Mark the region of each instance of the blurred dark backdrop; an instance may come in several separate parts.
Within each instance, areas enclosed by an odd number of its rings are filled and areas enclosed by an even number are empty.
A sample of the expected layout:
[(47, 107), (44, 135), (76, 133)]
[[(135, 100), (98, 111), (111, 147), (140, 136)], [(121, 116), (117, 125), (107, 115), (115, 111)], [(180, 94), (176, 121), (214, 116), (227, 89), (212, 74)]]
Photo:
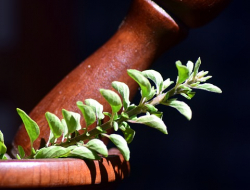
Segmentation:
[[(131, 176), (122, 183), (119, 189), (157, 189), (184, 190), (188, 189), (197, 190), (215, 189), (240, 190), (250, 189), (250, 151), (249, 100), (248, 78), (250, 66), (249, 49), (250, 42), (249, 9), (249, 1), (233, 1), (218, 18), (203, 27), (191, 30), (187, 39), (167, 52), (155, 62), (152, 68), (161, 72), (164, 78), (170, 77), (174, 81), (177, 73), (174, 62), (178, 60), (185, 62), (189, 60), (195, 61), (200, 56), (202, 60), (201, 69), (208, 70), (213, 77), (210, 82), (216, 84), (223, 90), (222, 95), (199, 91), (192, 101), (188, 102), (193, 112), (192, 120), (188, 121), (178, 113), (170, 108), (165, 109), (164, 120), (168, 127), (169, 135), (164, 135), (150, 128), (140, 126), (133, 126), (137, 132), (134, 142), (130, 145), (131, 153)], [(82, 1), (76, 0), (57, 0), (51, 1), (43, 0), (0, 0), (0, 128), (5, 135), (6, 142), (10, 143), (17, 129), (21, 122), (16, 113), (15, 108), (19, 107), (28, 112), (73, 68), (92, 53), (112, 36), (125, 16), (131, 1), (101, 0)], [(137, 96), (135, 102), (139, 101)]]

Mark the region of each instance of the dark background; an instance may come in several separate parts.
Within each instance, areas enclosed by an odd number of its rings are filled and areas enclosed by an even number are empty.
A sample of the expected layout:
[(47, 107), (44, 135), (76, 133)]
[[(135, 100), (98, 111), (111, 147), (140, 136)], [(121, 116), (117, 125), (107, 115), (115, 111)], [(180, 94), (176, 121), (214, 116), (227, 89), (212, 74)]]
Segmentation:
[[(216, 94), (200, 91), (191, 101), (187, 101), (193, 112), (192, 120), (188, 121), (176, 111), (170, 108), (164, 109), (164, 121), (168, 127), (169, 135), (164, 135), (153, 129), (139, 125), (133, 128), (138, 132), (131, 146), (131, 177), (123, 181), (119, 189), (165, 189), (176, 190), (193, 189), (201, 190), (212, 189), (242, 190), (250, 189), (250, 160), (249, 91), (249, 60), (250, 31), (249, 22), (249, 3), (245, 1), (233, 1), (218, 18), (203, 27), (191, 30), (187, 39), (167, 52), (155, 62), (152, 68), (161, 72), (164, 77), (175, 80), (177, 73), (174, 62), (180, 59), (184, 64), (189, 60), (196, 61), (200, 55), (202, 62), (201, 69), (208, 70), (213, 77), (210, 81), (222, 89), (223, 94)], [(0, 128), (5, 135), (6, 142), (10, 143), (17, 129), (21, 122), (15, 110), (18, 107), (28, 112), (33, 108), (44, 95), (70, 71), (111, 37), (125, 16), (131, 1), (101, 0), (82, 1), (50, 0), (19, 0), (0, 0)], [(134, 103), (139, 101), (137, 96)]]

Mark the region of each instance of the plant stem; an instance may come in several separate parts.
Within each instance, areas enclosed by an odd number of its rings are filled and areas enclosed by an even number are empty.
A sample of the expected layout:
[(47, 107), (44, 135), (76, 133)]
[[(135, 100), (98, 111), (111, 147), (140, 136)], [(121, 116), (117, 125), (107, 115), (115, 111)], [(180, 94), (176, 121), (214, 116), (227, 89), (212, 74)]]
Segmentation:
[[(146, 112), (147, 109), (145, 105), (148, 104), (150, 104), (154, 106), (160, 104), (160, 103), (168, 92), (168, 98), (173, 96), (176, 95), (176, 90), (178, 87), (178, 85), (177, 85), (174, 87), (166, 93), (160, 94), (153, 99), (152, 101), (148, 102), (144, 102), (143, 99), (141, 101), (139, 105), (133, 109), (125, 113), (129, 114), (127, 115), (130, 117), (134, 115), (137, 115)], [(75, 144), (80, 141), (84, 141), (90, 139), (90, 138), (103, 133), (103, 132), (99, 130), (96, 128), (93, 129), (89, 131), (88, 130), (88, 135), (87, 137), (86, 133), (73, 138), (66, 142), (64, 142), (60, 144), (58, 144), (58, 146), (67, 147)], [(101, 129), (105, 131), (112, 128), (112, 120), (113, 122), (112, 116), (109, 121), (101, 125)], [(130, 119), (123, 117), (122, 117), (116, 121), (119, 124)]]
[[(87, 133), (89, 134), (88, 136), (85, 134), (80, 135), (74, 138), (70, 139), (70, 141), (64, 142), (60, 144), (58, 144), (58, 146), (67, 147), (75, 144), (80, 141), (84, 141), (88, 139), (91, 139), (89, 138), (100, 134), (102, 133), (104, 133), (96, 128), (94, 128)], [(128, 116), (130, 117), (134, 115), (137, 115), (141, 113), (145, 112), (145, 106), (143, 105), (139, 106), (137, 106), (137, 107), (127, 112)], [(112, 120), (109, 120), (109, 121), (101, 125), (100, 127), (105, 131), (112, 128)], [(129, 119), (122, 117), (121, 118), (117, 120), (118, 125), (124, 121), (129, 120)]]

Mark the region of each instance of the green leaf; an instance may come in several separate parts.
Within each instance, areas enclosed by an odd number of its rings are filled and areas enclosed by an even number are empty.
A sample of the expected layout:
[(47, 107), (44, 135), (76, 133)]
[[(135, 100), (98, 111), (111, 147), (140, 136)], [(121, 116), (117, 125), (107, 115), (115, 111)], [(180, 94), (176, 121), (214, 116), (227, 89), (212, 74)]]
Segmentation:
[(135, 134), (135, 131), (132, 129), (130, 127), (127, 123), (128, 122), (122, 122), (122, 123), (119, 128), (123, 131), (124, 137), (128, 144), (131, 143), (134, 138)]
[(163, 83), (163, 79), (160, 73), (154, 70), (144, 70), (146, 71), (142, 71), (143, 76), (144, 76), (149, 79), (150, 79), (155, 83), (157, 91), (157, 93), (158, 95), (161, 91), (162, 93)]
[(189, 71), (189, 75), (191, 75), (192, 72), (194, 67), (194, 63), (192, 61), (188, 61), (186, 67), (187, 67)]
[(102, 113), (110, 118), (112, 117), (112, 114), (108, 112), (104, 112)]
[(25, 152), (22, 146), (18, 145), (18, 151), (21, 158), (24, 158), (25, 156)]
[(126, 161), (128, 161), (130, 157), (130, 151), (128, 147), (128, 145), (126, 141), (121, 135), (115, 134), (111, 134), (110, 136), (109, 134), (109, 139), (113, 142), (120, 151), (121, 153), (124, 157)]
[(162, 91), (163, 91), (167, 88), (172, 84), (175, 82), (171, 81), (170, 80), (169, 78), (164, 81), (163, 82), (163, 86)]
[(100, 92), (102, 95), (110, 105), (112, 109), (112, 112), (115, 113), (116, 113), (121, 109), (122, 105), (121, 100), (119, 96), (119, 95), (114, 92), (110, 90), (104, 89), (100, 89)]
[(48, 112), (46, 112), (45, 116), (49, 125), (50, 128), (55, 138), (57, 138), (61, 136), (63, 132), (63, 126), (60, 120), (55, 114)]
[(222, 93), (222, 90), (218, 87), (212, 84), (208, 83), (203, 83), (205, 84), (200, 84), (193, 88), (198, 89), (199, 89), (208, 91), (218, 93)]
[(166, 125), (164, 123), (160, 118), (154, 115), (144, 115), (146, 116), (142, 116), (138, 118), (134, 121), (131, 122), (136, 123), (143, 124), (156, 129), (160, 131), (165, 134), (168, 134)]
[(4, 136), (1, 130), (0, 131), (0, 142), (4, 142)]
[(192, 112), (189, 106), (184, 102), (176, 100), (170, 101), (172, 100), (168, 101), (168, 103), (164, 105), (167, 105), (176, 109), (189, 120), (190, 120), (192, 116)]
[(108, 156), (108, 151), (106, 145), (103, 143), (104, 142), (98, 139), (93, 139), (91, 140), (86, 144), (87, 148), (88, 148), (101, 154), (106, 157)]
[(136, 108), (137, 106), (135, 104), (131, 104), (126, 111), (128, 112), (129, 111)]
[(4, 137), (2, 132), (1, 131), (0, 129), (0, 155), (2, 155), (2, 158), (0, 158), (1, 159), (3, 159), (3, 155), (6, 153), (7, 149), (6, 145), (4, 143)]
[(86, 105), (91, 106), (96, 114), (96, 115), (99, 120), (104, 119), (104, 114), (102, 113), (103, 111), (103, 105), (102, 105), (97, 101), (93, 99), (86, 99), (85, 102)]
[(183, 84), (181, 84), (180, 86), (179, 84), (178, 90), (180, 90), (185, 93), (187, 92), (191, 92), (193, 90), (187, 86)]
[(121, 95), (123, 99), (123, 106), (125, 110), (127, 109), (130, 104), (129, 97), (130, 92), (128, 87), (125, 83), (116, 81), (112, 82), (112, 87), (116, 90), (117, 90), (120, 95), (121, 93)]
[(7, 150), (7, 148), (4, 143), (0, 141), (0, 155), (3, 154), (5, 154)]
[(189, 92), (185, 93), (181, 93), (182, 96), (190, 100), (191, 99), (194, 97), (195, 93), (196, 92)]
[(35, 159), (46, 158), (52, 158), (67, 157), (70, 152), (70, 150), (66, 148), (59, 146), (49, 146), (51, 147), (46, 147), (39, 149), (36, 153), (34, 157)]
[(104, 130), (99, 126), (98, 126), (95, 128), (99, 131), (103, 133), (107, 133), (108, 132)]
[(24, 111), (18, 108), (17, 107), (17, 111), (23, 122), (26, 130), (30, 139), (31, 147), (33, 147), (33, 143), (38, 137), (40, 133), (40, 130), (36, 122), (29, 117)]
[(209, 79), (213, 77), (211, 76), (205, 76), (207, 77), (203, 77), (199, 79), (198, 80), (198, 81), (203, 82), (205, 82)]
[(115, 121), (113, 121), (113, 127), (115, 131), (118, 131), (118, 123)]
[(146, 106), (148, 111), (151, 113), (157, 112), (158, 110), (156, 107), (150, 104), (146, 104), (145, 106)]
[(20, 158), (19, 154), (17, 154), (16, 157), (18, 160), (21, 160), (21, 156)]
[[(47, 142), (46, 146), (49, 146), (49, 143), (54, 144), (56, 142), (56, 138), (54, 136), (52, 131), (50, 129), (50, 133), (49, 138)], [(62, 139), (62, 141), (63, 141), (63, 140)]]
[(123, 121), (123, 122), (119, 124), (119, 129), (123, 131), (125, 131), (126, 130), (125, 125), (129, 125), (127, 123)]
[(130, 128), (126, 128), (125, 132), (124, 130), (124, 134), (125, 140), (126, 140), (128, 144), (132, 142), (134, 138), (135, 134), (135, 131), (134, 130)]
[(96, 117), (95, 110), (90, 106), (82, 104), (84, 103), (80, 101), (76, 101), (78, 102), (76, 103), (78, 108), (79, 108), (83, 115), (85, 120), (86, 124), (87, 127), (92, 124), (96, 121)]
[(4, 160), (4, 154), (0, 154), (0, 161), (3, 160)]
[(115, 113), (113, 117), (113, 120), (118, 120), (121, 116), (119, 114)]
[(136, 81), (139, 85), (141, 89), (141, 91), (142, 97), (146, 97), (150, 94), (151, 90), (151, 85), (148, 79), (145, 77), (143, 75), (140, 71), (132, 69), (128, 69), (130, 70), (127, 70), (129, 76)]
[(186, 66), (182, 65), (182, 64), (179, 60), (178, 62), (177, 60), (176, 65), (178, 72), (178, 79), (177, 83), (181, 84), (182, 83), (187, 79), (188, 79), (189, 75), (189, 70)]
[(61, 121), (63, 128), (63, 134), (62, 143), (64, 139), (64, 137), (67, 137), (68, 133), (68, 129), (65, 119), (62, 119)]
[(201, 61), (200, 57), (199, 57), (195, 64), (194, 70), (193, 73), (193, 78), (196, 77), (197, 74), (200, 66), (201, 65)]
[(162, 121), (163, 116), (163, 112), (155, 112), (151, 114), (154, 115), (161, 119)]
[(196, 82), (189, 85), (193, 88), (199, 85), (200, 83), (201, 82)]
[(210, 72), (206, 71), (203, 70), (197, 73), (199, 74), (196, 75), (196, 79), (197, 77), (200, 81), (201, 79), (202, 78)]
[(81, 129), (80, 120), (80, 114), (74, 112), (68, 111), (64, 109), (62, 109), (62, 113), (64, 118), (67, 125), (68, 130), (68, 134), (70, 134), (77, 130), (80, 130)]
[(155, 88), (154, 90), (154, 85), (151, 89), (150, 93), (146, 98), (146, 100), (150, 100), (151, 99), (155, 96), (156, 92)]
[(0, 160), (8, 160), (8, 158), (4, 155), (6, 154), (0, 154)]
[(100, 158), (97, 153), (91, 150), (86, 147), (83, 146), (79, 146), (72, 150), (68, 156), (69, 157), (75, 157), (85, 159), (85, 158), (88, 159), (95, 160), (99, 160)]
[(128, 119), (129, 119), (129, 115), (127, 113), (123, 112), (122, 111), (121, 115), (123, 118)]

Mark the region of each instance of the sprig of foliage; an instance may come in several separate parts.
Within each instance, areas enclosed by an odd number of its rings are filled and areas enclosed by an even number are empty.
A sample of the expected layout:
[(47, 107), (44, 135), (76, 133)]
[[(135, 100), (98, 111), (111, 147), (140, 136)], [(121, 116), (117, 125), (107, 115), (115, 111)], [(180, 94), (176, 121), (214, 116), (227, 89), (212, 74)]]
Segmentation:
[(1, 131), (0, 129), (0, 161), (1, 159), (6, 160), (7, 158), (5, 155), (5, 154), (7, 150), (7, 148), (5, 144), (4, 143), (4, 137), (2, 132)]
[[(119, 94), (114, 91), (105, 89), (100, 89), (101, 94), (110, 105), (112, 112), (110, 113), (103, 112), (103, 107), (98, 101), (91, 99), (87, 99), (83, 102), (79, 101), (76, 103), (85, 120), (86, 127), (82, 128), (80, 122), (80, 114), (62, 109), (63, 120), (60, 120), (55, 114), (47, 112), (45, 116), (48, 122), (50, 129), (50, 136), (46, 146), (38, 150), (34, 150), (33, 143), (39, 135), (39, 128), (36, 123), (26, 113), (19, 109), (17, 110), (23, 121), (30, 139), (32, 149), (31, 154), (25, 157), (23, 149), (20, 145), (18, 148), (19, 152), (18, 158), (45, 158), (74, 157), (86, 159), (101, 159), (100, 155), (107, 157), (108, 153), (107, 147), (99, 138), (103, 136), (107, 137), (120, 151), (126, 160), (129, 160), (130, 154), (128, 144), (132, 142), (136, 132), (129, 126), (129, 123), (143, 124), (156, 129), (165, 134), (168, 134), (166, 126), (162, 120), (163, 113), (159, 111), (155, 106), (160, 104), (172, 107), (179, 111), (185, 117), (190, 120), (192, 116), (192, 112), (190, 108), (185, 102), (177, 100), (176, 95), (181, 95), (188, 99), (194, 98), (195, 93), (192, 89), (199, 89), (217, 93), (222, 93), (219, 88), (209, 83), (203, 83), (212, 77), (207, 75), (208, 71), (198, 71), (201, 63), (200, 57), (195, 64), (189, 60), (185, 66), (179, 61), (175, 62), (178, 71), (178, 75), (175, 86), (170, 89), (169, 88), (174, 82), (169, 79), (163, 80), (161, 74), (153, 70), (140, 71), (132, 69), (127, 71), (129, 76), (138, 83), (141, 89), (141, 99), (139, 105), (131, 104), (129, 100), (129, 87), (124, 83), (116, 81), (112, 82), (112, 86)], [(3, 136), (0, 132), (0, 156), (4, 155), (6, 148), (3, 142)], [(121, 130), (125, 137), (117, 134), (108, 134), (107, 130), (112, 128), (116, 131)], [(88, 127), (94, 123), (97, 125), (94, 129), (88, 131)], [(57, 139), (62, 136), (62, 143), (57, 144)], [(110, 118), (107, 122), (102, 123), (105, 116)], [(79, 134), (78, 130), (83, 130), (83, 134)], [(151, 85), (151, 80), (155, 85)], [(85, 143), (86, 139), (89, 142)]]

